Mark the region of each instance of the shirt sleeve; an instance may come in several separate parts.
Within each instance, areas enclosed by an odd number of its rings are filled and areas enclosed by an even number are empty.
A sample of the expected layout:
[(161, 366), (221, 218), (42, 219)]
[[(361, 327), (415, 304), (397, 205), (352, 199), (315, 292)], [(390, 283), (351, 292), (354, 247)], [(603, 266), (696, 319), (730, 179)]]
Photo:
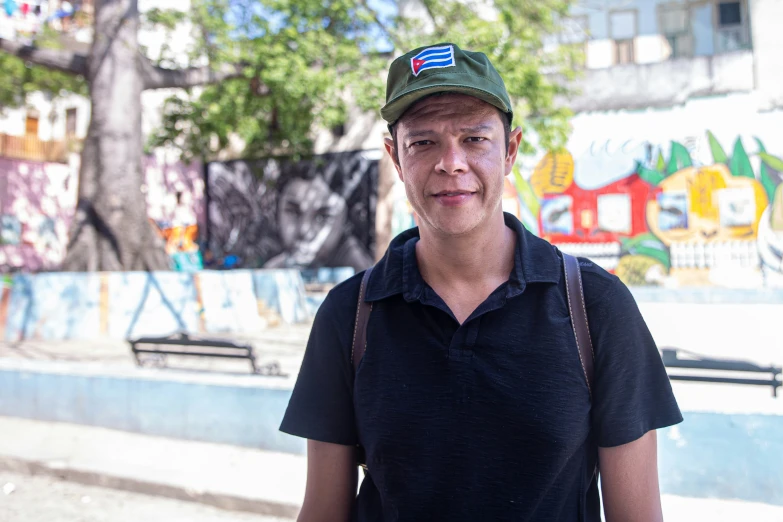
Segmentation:
[(344, 445), (353, 445), (357, 443), (352, 395), (353, 391), (353, 368), (349, 358), (354, 320), (348, 306), (339, 306), (331, 292), (317, 312), (309, 338), (301, 368), (280, 428), (283, 432), (309, 439)]
[(670, 382), (655, 342), (630, 291), (619, 279), (615, 279), (606, 292), (604, 297), (595, 302), (589, 315), (591, 335), (595, 351), (595, 367), (592, 421), (597, 435), (597, 442), (599, 447), (614, 447), (637, 440), (649, 431), (676, 424), (683, 420), (672, 390)]

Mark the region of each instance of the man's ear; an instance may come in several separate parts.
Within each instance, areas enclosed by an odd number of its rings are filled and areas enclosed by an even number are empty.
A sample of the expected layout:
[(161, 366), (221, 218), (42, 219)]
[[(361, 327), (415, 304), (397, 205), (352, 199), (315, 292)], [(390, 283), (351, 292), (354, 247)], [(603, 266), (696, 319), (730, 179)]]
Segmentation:
[(521, 127), (517, 127), (509, 134), (509, 141), (508, 150), (505, 161), (505, 174), (506, 176), (510, 174), (517, 157), (522, 137), (522, 131)]
[(398, 151), (395, 150), (394, 141), (390, 138), (384, 138), (384, 144), (385, 148), (395, 167), (398, 173), (398, 176), (402, 182), (403, 178), (401, 168), (398, 161)]

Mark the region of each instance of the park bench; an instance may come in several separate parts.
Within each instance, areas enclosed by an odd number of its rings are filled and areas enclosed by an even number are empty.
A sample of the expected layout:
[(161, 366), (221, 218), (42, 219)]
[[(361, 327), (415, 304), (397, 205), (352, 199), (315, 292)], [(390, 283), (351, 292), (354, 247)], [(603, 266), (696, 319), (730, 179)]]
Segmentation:
[[(738, 360), (707, 358), (674, 348), (662, 348), (662, 359), (671, 380), (698, 382), (723, 383), (744, 385), (765, 386), (771, 386), (773, 396), (777, 398), (777, 388), (783, 386), (783, 382), (777, 377), (783, 372), (783, 368), (772, 366), (760, 366), (746, 361)], [(765, 378), (748, 376), (742, 377), (735, 376), (738, 372), (753, 374), (768, 374)], [(681, 359), (680, 354), (686, 355)]]
[(249, 361), (252, 373), (273, 376), (284, 376), (277, 361), (260, 367), (257, 365), (253, 348), (250, 344), (233, 342), (221, 339), (193, 338), (186, 333), (182, 332), (166, 337), (142, 337), (128, 340), (138, 366), (166, 367), (167, 355), (182, 356), (212, 357), (236, 359), (245, 359)]

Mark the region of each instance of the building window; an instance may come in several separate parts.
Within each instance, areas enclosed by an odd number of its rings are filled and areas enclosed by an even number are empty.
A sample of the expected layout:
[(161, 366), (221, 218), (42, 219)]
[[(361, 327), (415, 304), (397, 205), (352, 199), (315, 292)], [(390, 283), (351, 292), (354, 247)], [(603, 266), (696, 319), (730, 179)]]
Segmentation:
[(742, 1), (723, 1), (717, 3), (717, 32), (716, 36), (717, 40), (717, 52), (728, 52), (750, 48), (750, 42), (746, 12), (746, 4)]
[(71, 108), (66, 110), (66, 137), (70, 138), (75, 137), (76, 133), (77, 125), (77, 108)]
[(693, 39), (691, 31), (689, 10), (687, 6), (678, 5), (660, 7), (660, 24), (661, 32), (665, 39), (668, 47), (668, 56), (671, 58), (689, 57), (693, 55)]
[(629, 64), (635, 62), (635, 54), (634, 50), (637, 33), (637, 16), (636, 11), (629, 10), (611, 12), (609, 16), (610, 34), (614, 47), (614, 61), (615, 65)]
[(39, 126), (39, 119), (37, 115), (29, 115), (29, 113), (26, 117), (25, 128), (25, 136), (38, 136)]

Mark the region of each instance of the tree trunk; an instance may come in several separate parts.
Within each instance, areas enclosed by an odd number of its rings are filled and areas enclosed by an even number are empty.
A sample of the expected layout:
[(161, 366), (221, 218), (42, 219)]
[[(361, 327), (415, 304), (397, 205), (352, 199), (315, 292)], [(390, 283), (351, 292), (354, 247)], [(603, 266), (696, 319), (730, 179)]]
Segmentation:
[(161, 239), (148, 219), (146, 199), (141, 190), (143, 179), (142, 161), (141, 96), (144, 85), (140, 52), (137, 36), (139, 21), (137, 0), (97, 0), (95, 7), (95, 32), (87, 68), (87, 80), (90, 88), (91, 120), (81, 159), (79, 191), (77, 210), (70, 232), (70, 240), (62, 269), (72, 271), (166, 270), (170, 264)]

